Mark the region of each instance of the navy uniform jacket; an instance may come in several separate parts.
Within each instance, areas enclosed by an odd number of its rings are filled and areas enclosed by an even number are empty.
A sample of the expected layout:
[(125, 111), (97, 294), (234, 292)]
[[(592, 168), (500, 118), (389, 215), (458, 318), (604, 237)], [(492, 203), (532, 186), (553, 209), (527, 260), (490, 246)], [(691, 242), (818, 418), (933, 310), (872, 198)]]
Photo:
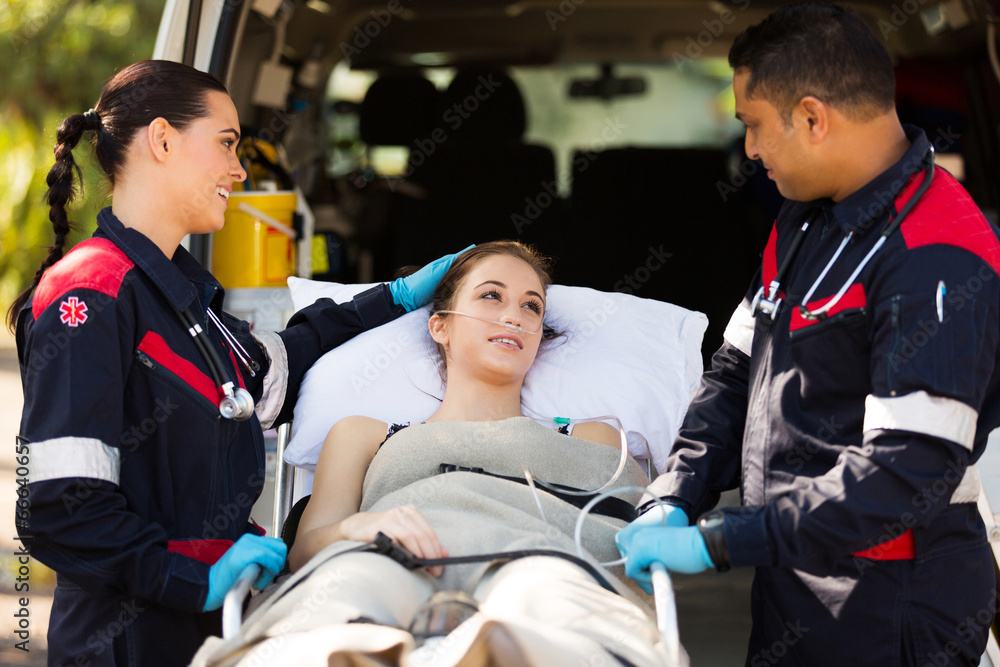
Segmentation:
[[(756, 278), (726, 330), (725, 341), (702, 380), (671, 454), (667, 471), (651, 488), (696, 517), (713, 506), (722, 490), (740, 487), (743, 506), (724, 509), (724, 541), (732, 566), (756, 566), (753, 637), (747, 664), (936, 664), (937, 656), (968, 656), (976, 665), (986, 637), (982, 624), (963, 625), (966, 615), (992, 616), (996, 601), (984, 525), (976, 509), (981, 483), (974, 464), (984, 451), (989, 433), (1000, 424), (1000, 368), (997, 355), (1000, 330), (1000, 245), (997, 232), (951, 175), (937, 167), (929, 190), (858, 276), (824, 321), (803, 318), (798, 307), (848, 232), (854, 235), (807, 304), (815, 310), (836, 295), (925, 177), (921, 164), (930, 144), (921, 130), (906, 128), (911, 147), (901, 161), (843, 201), (787, 202), (778, 216)], [(784, 300), (776, 319), (750, 313), (752, 297), (773, 279), (803, 221), (816, 217), (781, 287)]]
[[(17, 339), (25, 401), (17, 450), (28, 460), (27, 499), (18, 508), (17, 527), (34, 556), (59, 574), (49, 629), (49, 665), (186, 665), (207, 632), (217, 631), (217, 614), (203, 615), (210, 565), (243, 533), (256, 530), (248, 516), (265, 483), (263, 428), (289, 420), (303, 374), (322, 353), (362, 331), (403, 314), (383, 284), (340, 306), (325, 298), (295, 314), (284, 332), (250, 334), (248, 325), (222, 313), (223, 289), (182, 247), (169, 260), (146, 236), (124, 227), (107, 208), (99, 214), (96, 236), (78, 245), (45, 273), (18, 322)], [(249, 389), (256, 403), (256, 414), (243, 422), (222, 419), (218, 410), (219, 393), (207, 365), (174, 310), (192, 307), (233, 380)], [(207, 307), (218, 314), (262, 368), (252, 377), (205, 314)]]

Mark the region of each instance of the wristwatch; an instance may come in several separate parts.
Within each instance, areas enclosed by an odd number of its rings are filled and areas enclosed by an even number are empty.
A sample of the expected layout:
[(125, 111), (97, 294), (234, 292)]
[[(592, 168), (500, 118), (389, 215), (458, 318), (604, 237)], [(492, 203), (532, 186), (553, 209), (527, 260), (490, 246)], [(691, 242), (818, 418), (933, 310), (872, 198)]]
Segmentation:
[(708, 553), (718, 572), (725, 572), (731, 569), (727, 551), (725, 545), (723, 528), (725, 516), (722, 511), (715, 510), (702, 515), (698, 520), (697, 525), (701, 535), (705, 541)]

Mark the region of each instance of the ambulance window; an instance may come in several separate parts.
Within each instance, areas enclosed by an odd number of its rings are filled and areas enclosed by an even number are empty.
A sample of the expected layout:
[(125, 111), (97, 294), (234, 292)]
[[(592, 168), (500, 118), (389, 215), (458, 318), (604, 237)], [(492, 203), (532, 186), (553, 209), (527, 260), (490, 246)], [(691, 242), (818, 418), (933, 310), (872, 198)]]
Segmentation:
[[(734, 120), (730, 70), (724, 58), (708, 58), (682, 67), (671, 64), (616, 64), (616, 76), (642, 78), (647, 85), (643, 94), (626, 96), (607, 101), (597, 98), (571, 98), (568, 93), (573, 80), (596, 76), (600, 66), (591, 64), (560, 64), (541, 67), (517, 67), (507, 69), (523, 95), (529, 120), (524, 142), (550, 147), (555, 156), (561, 194), (569, 194), (569, 167), (574, 151), (595, 151), (624, 146), (677, 147), (723, 147), (741, 134), (740, 124)], [(358, 107), (376, 76), (375, 72), (350, 70), (343, 62), (333, 72), (327, 90), (331, 142), (328, 167), (332, 176), (370, 168), (378, 174), (389, 176), (404, 174), (408, 156), (406, 147), (373, 147), (367, 153), (358, 133)], [(426, 68), (421, 73), (443, 91), (456, 73), (452, 68)]]
[(740, 134), (742, 126), (733, 118), (732, 75), (726, 60), (706, 58), (703, 62), (682, 67), (671, 64), (622, 64), (615, 67), (616, 76), (642, 78), (646, 83), (646, 91), (639, 95), (619, 97), (607, 102), (599, 98), (570, 98), (567, 93), (573, 79), (597, 76), (597, 65), (569, 65), (541, 68), (515, 68), (510, 71), (525, 99), (530, 120), (525, 139), (529, 143), (548, 145), (555, 153), (561, 193), (569, 193), (570, 162), (575, 151), (598, 152), (607, 148), (628, 146), (649, 147), (723, 147)]

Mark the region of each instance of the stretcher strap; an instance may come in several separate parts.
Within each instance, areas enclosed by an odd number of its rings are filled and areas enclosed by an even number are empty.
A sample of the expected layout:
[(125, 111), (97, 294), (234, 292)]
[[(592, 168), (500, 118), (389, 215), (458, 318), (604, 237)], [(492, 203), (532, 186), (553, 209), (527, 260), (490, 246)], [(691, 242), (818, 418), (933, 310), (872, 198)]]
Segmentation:
[(531, 556), (546, 556), (561, 558), (575, 564), (583, 569), (589, 574), (604, 588), (613, 593), (619, 594), (604, 575), (594, 566), (577, 556), (556, 550), (546, 549), (531, 549), (432, 559), (419, 558), (397, 544), (388, 536), (379, 531), (374, 542), (370, 543), (370, 551), (388, 556), (409, 570), (437, 566), (498, 561), (510, 561)]
[[(508, 561), (531, 556), (545, 556), (561, 558), (579, 566), (594, 578), (597, 583), (610, 592), (619, 594), (600, 570), (588, 562), (574, 555), (557, 550), (535, 549), (452, 557), (436, 559), (424, 559), (416, 557), (409, 551), (393, 542), (392, 538), (379, 531), (375, 541), (338, 552), (328, 557), (321, 563), (312, 566), (313, 571), (324, 563), (344, 554), (356, 552), (370, 552), (388, 556), (409, 570), (433, 566), (498, 561)], [(303, 577), (293, 582), (282, 592), (271, 599), (272, 603), (285, 596), (307, 578)]]
[[(591, 512), (597, 514), (621, 520), (630, 524), (638, 515), (634, 505), (618, 498), (608, 497), (595, 505)], [(560, 493), (559, 488), (565, 491), (580, 492), (581, 490), (569, 486), (551, 483), (546, 483), (546, 485), (537, 487), (574, 506), (582, 509), (596, 494), (582, 496), (565, 493)], [(441, 473), (458, 472), (471, 472), (518, 483), (524, 485), (528, 485), (528, 481), (522, 477), (507, 476), (489, 472), (482, 468), (476, 467), (465, 467), (452, 464), (441, 463), (439, 467)]]

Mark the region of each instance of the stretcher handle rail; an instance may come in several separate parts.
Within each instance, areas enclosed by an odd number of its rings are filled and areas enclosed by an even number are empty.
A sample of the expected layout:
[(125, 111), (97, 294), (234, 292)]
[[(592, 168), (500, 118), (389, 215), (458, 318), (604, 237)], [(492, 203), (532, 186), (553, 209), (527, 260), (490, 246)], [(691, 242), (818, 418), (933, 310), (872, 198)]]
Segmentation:
[[(657, 625), (664, 641), (664, 646), (671, 660), (671, 667), (687, 664), (682, 655), (677, 618), (676, 602), (671, 579), (663, 563), (655, 560), (650, 565)], [(635, 486), (622, 486), (597, 495), (584, 506), (577, 518), (574, 533), (574, 539), (579, 559), (585, 558), (582, 540), (583, 523), (586, 517), (596, 504), (616, 493), (629, 492), (649, 493), (646, 488)], [(626, 563), (623, 557), (619, 560), (600, 563), (605, 568)], [(662, 498), (654, 498), (657, 505), (666, 505)]]
[(227, 593), (223, 601), (222, 629), (223, 639), (229, 639), (238, 635), (242, 623), (243, 601), (249, 593), (253, 583), (261, 574), (260, 564), (252, 563), (245, 568), (234, 585)]
[(650, 566), (654, 596), (654, 604), (658, 628), (664, 639), (666, 649), (671, 660), (671, 665), (681, 665), (682, 661), (680, 649), (680, 642), (675, 599), (671, 579), (667, 570), (663, 563), (655, 560)]
[(291, 466), (283, 459), (290, 439), (291, 422), (287, 422), (280, 425), (277, 429), (277, 444), (275, 468), (275, 481), (272, 513), (271, 536), (282, 537), (282, 529), (290, 511), (293, 492), (291, 481)]

